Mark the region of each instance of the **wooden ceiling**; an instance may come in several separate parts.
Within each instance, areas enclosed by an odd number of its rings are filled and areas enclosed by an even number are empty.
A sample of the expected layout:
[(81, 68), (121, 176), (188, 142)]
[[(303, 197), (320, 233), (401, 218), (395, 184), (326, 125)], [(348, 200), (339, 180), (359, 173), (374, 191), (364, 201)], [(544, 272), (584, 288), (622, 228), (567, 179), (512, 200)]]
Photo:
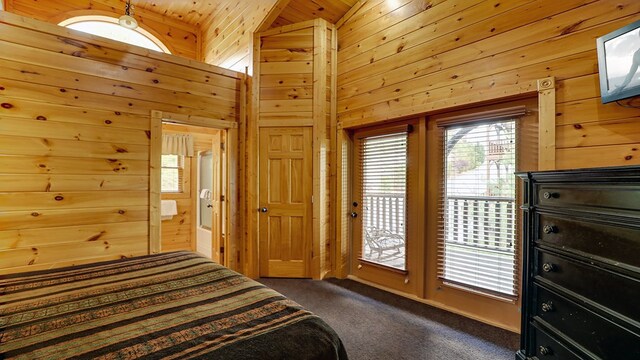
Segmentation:
[[(239, 2), (247, 0), (191, 0), (187, 1), (157, 0), (132, 0), (132, 4), (137, 7), (152, 11), (180, 20), (191, 25), (204, 26), (212, 15), (224, 8), (237, 6)], [(336, 23), (358, 0), (291, 0), (271, 26), (276, 27), (313, 19), (320, 17), (332, 23)], [(263, 0), (249, 0), (258, 2)]]
[(277, 27), (290, 24), (314, 19), (319, 17), (324, 19), (331, 23), (335, 23), (343, 17), (346, 13), (359, 0), (291, 0), (288, 5), (281, 13), (279, 17), (273, 22), (272, 27)]

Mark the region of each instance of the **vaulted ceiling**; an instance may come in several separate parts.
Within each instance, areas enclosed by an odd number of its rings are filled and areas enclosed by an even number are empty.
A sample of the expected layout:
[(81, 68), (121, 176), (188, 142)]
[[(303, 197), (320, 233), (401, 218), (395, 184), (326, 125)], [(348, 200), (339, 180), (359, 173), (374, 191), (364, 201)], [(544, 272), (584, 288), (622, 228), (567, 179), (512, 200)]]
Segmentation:
[[(238, 6), (240, 2), (247, 1), (256, 2), (256, 7), (261, 0), (191, 0), (187, 1), (155, 0), (131, 0), (134, 6), (165, 15), (192, 25), (203, 26), (208, 26), (208, 20), (223, 9)], [(359, 0), (291, 0), (280, 3), (287, 3), (271, 26), (275, 27), (317, 18), (322, 18), (332, 23), (336, 22)]]

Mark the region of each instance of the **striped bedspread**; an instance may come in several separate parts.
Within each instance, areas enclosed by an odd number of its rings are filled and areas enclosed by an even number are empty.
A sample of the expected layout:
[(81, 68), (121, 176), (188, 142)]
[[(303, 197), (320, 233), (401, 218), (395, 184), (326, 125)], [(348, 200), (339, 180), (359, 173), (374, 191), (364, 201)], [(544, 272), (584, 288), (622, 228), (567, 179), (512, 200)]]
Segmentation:
[(0, 281), (0, 359), (236, 359), (348, 359), (339, 337), (324, 321), (273, 290), (196, 254), (188, 252), (176, 252), (66, 268), (4, 276)]

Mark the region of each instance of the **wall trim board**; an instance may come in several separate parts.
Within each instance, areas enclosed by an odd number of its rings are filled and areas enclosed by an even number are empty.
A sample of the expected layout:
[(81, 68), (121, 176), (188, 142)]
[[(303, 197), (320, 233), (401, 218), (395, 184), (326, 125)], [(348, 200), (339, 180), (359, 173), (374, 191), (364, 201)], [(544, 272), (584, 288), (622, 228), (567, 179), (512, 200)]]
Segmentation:
[(538, 89), (539, 123), (539, 132), (538, 139), (539, 143), (538, 150), (538, 170), (552, 170), (556, 168), (556, 85), (554, 77), (545, 78), (537, 80)]
[(162, 112), (162, 120), (166, 122), (187, 125), (191, 125), (196, 126), (217, 128), (222, 129), (233, 129), (238, 128), (238, 124), (236, 121), (208, 118), (200, 116), (182, 114), (166, 112)]
[(150, 144), (149, 165), (149, 254), (155, 254), (161, 252), (161, 231), (160, 206), (161, 184), (161, 165), (162, 143), (162, 111), (151, 110)]

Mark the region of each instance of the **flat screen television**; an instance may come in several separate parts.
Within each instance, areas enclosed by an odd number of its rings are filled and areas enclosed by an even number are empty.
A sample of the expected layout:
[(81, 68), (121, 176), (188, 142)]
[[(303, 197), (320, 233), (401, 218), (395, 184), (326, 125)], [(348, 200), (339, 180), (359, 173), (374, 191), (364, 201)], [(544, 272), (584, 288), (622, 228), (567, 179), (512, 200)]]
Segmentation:
[(640, 95), (640, 21), (637, 21), (603, 36), (597, 39), (597, 47), (601, 95), (602, 103), (607, 103)]

